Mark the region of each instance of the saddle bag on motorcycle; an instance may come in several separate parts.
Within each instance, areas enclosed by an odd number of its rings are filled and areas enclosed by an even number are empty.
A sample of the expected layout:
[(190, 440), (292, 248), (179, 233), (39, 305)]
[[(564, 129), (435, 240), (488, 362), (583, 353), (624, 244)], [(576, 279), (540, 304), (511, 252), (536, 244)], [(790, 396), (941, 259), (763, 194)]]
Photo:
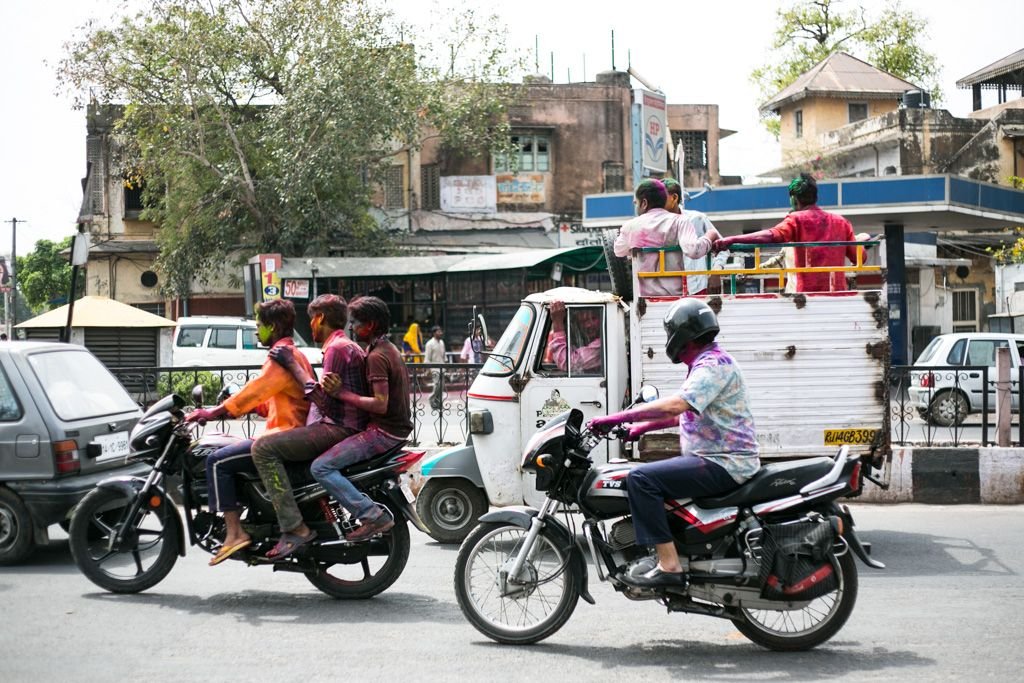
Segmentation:
[(761, 598), (784, 601), (802, 601), (814, 599), (838, 589), (838, 573), (833, 548), (837, 533), (832, 521), (825, 518), (815, 520), (804, 520), (782, 524), (764, 525), (762, 535), (761, 572)]

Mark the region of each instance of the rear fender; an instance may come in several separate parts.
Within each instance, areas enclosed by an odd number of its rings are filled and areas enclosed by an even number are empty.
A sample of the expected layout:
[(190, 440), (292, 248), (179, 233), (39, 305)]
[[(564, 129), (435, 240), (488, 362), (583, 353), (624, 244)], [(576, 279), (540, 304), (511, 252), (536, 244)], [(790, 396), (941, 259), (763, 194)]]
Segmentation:
[[(548, 516), (544, 521), (545, 527), (566, 547), (571, 548), (570, 562), (576, 563), (578, 572), (581, 577), (580, 597), (590, 604), (595, 604), (595, 600), (590, 594), (588, 588), (589, 573), (587, 564), (581, 547), (563, 523), (554, 516)], [(479, 518), (479, 523), (509, 523), (524, 529), (530, 529), (532, 521), (539, 513), (537, 509), (524, 506), (512, 506), (489, 512)]]
[(414, 505), (407, 500), (401, 486), (394, 480), (388, 480), (382, 487), (389, 501), (418, 529), (424, 533), (429, 534), (430, 532), (419, 517), (415, 509)]
[[(97, 489), (105, 489), (119, 491), (127, 497), (133, 498), (142, 491), (145, 484), (145, 479), (134, 477), (118, 477), (105, 480), (97, 485)], [(170, 506), (170, 511), (168, 518), (177, 538), (178, 544), (178, 552), (179, 556), (185, 556), (185, 535), (183, 526), (175, 505), (164, 489), (154, 484), (151, 489), (155, 490)]]

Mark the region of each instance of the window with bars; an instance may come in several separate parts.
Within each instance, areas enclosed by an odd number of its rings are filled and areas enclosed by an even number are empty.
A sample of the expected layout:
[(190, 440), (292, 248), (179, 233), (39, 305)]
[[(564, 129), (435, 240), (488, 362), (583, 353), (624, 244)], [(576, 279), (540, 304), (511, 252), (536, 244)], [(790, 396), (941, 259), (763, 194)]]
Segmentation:
[(803, 114), (802, 110), (798, 110), (794, 113), (795, 135), (796, 138), (803, 138)]
[(438, 164), (421, 165), (421, 208), (425, 210), (436, 210), (440, 209), (440, 170)]
[(978, 332), (977, 299), (977, 291), (972, 289), (954, 290), (952, 294), (953, 307), (952, 312), (952, 320), (953, 332)]
[(138, 218), (144, 207), (143, 202), (143, 185), (142, 181), (138, 179), (132, 180), (126, 177), (123, 183), (124, 217), (129, 219)]
[(511, 139), (513, 147), (517, 150), (509, 154), (497, 154), (494, 158), (494, 173), (545, 172), (551, 171), (550, 135), (543, 133), (524, 133), (520, 132), (512, 135)]
[(708, 150), (707, 131), (701, 130), (688, 130), (684, 131), (673, 131), (672, 136), (673, 145), (677, 147), (681, 141), (684, 158), (685, 169), (694, 169), (699, 170), (708, 168)]
[(388, 168), (385, 173), (384, 190), (384, 208), (389, 209), (399, 209), (404, 208), (405, 204), (404, 199), (404, 166), (395, 164)]
[(621, 192), (625, 190), (624, 169), (624, 164), (616, 162), (604, 162), (602, 166), (604, 192)]

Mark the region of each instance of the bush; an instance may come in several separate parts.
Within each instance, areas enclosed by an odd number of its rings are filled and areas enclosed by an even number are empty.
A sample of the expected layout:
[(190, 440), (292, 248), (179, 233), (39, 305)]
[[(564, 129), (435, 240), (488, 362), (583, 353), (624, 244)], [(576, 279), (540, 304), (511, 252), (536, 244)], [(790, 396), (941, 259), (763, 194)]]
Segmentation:
[(165, 396), (171, 393), (175, 393), (185, 399), (186, 403), (191, 404), (193, 387), (198, 384), (203, 384), (203, 406), (215, 405), (217, 396), (222, 386), (221, 377), (217, 374), (206, 371), (184, 371), (171, 373), (161, 373), (157, 383), (157, 392), (160, 397)]

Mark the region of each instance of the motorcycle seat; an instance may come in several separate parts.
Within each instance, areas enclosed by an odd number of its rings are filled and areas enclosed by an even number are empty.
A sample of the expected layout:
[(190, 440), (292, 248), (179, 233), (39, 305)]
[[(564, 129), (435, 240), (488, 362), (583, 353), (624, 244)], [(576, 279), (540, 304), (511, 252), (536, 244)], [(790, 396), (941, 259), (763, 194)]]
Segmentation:
[(702, 508), (709, 509), (749, 505), (797, 494), (802, 487), (824, 476), (831, 470), (835, 463), (831, 457), (820, 457), (771, 463), (763, 466), (752, 478), (735, 489), (719, 496), (694, 499), (695, 504)]

